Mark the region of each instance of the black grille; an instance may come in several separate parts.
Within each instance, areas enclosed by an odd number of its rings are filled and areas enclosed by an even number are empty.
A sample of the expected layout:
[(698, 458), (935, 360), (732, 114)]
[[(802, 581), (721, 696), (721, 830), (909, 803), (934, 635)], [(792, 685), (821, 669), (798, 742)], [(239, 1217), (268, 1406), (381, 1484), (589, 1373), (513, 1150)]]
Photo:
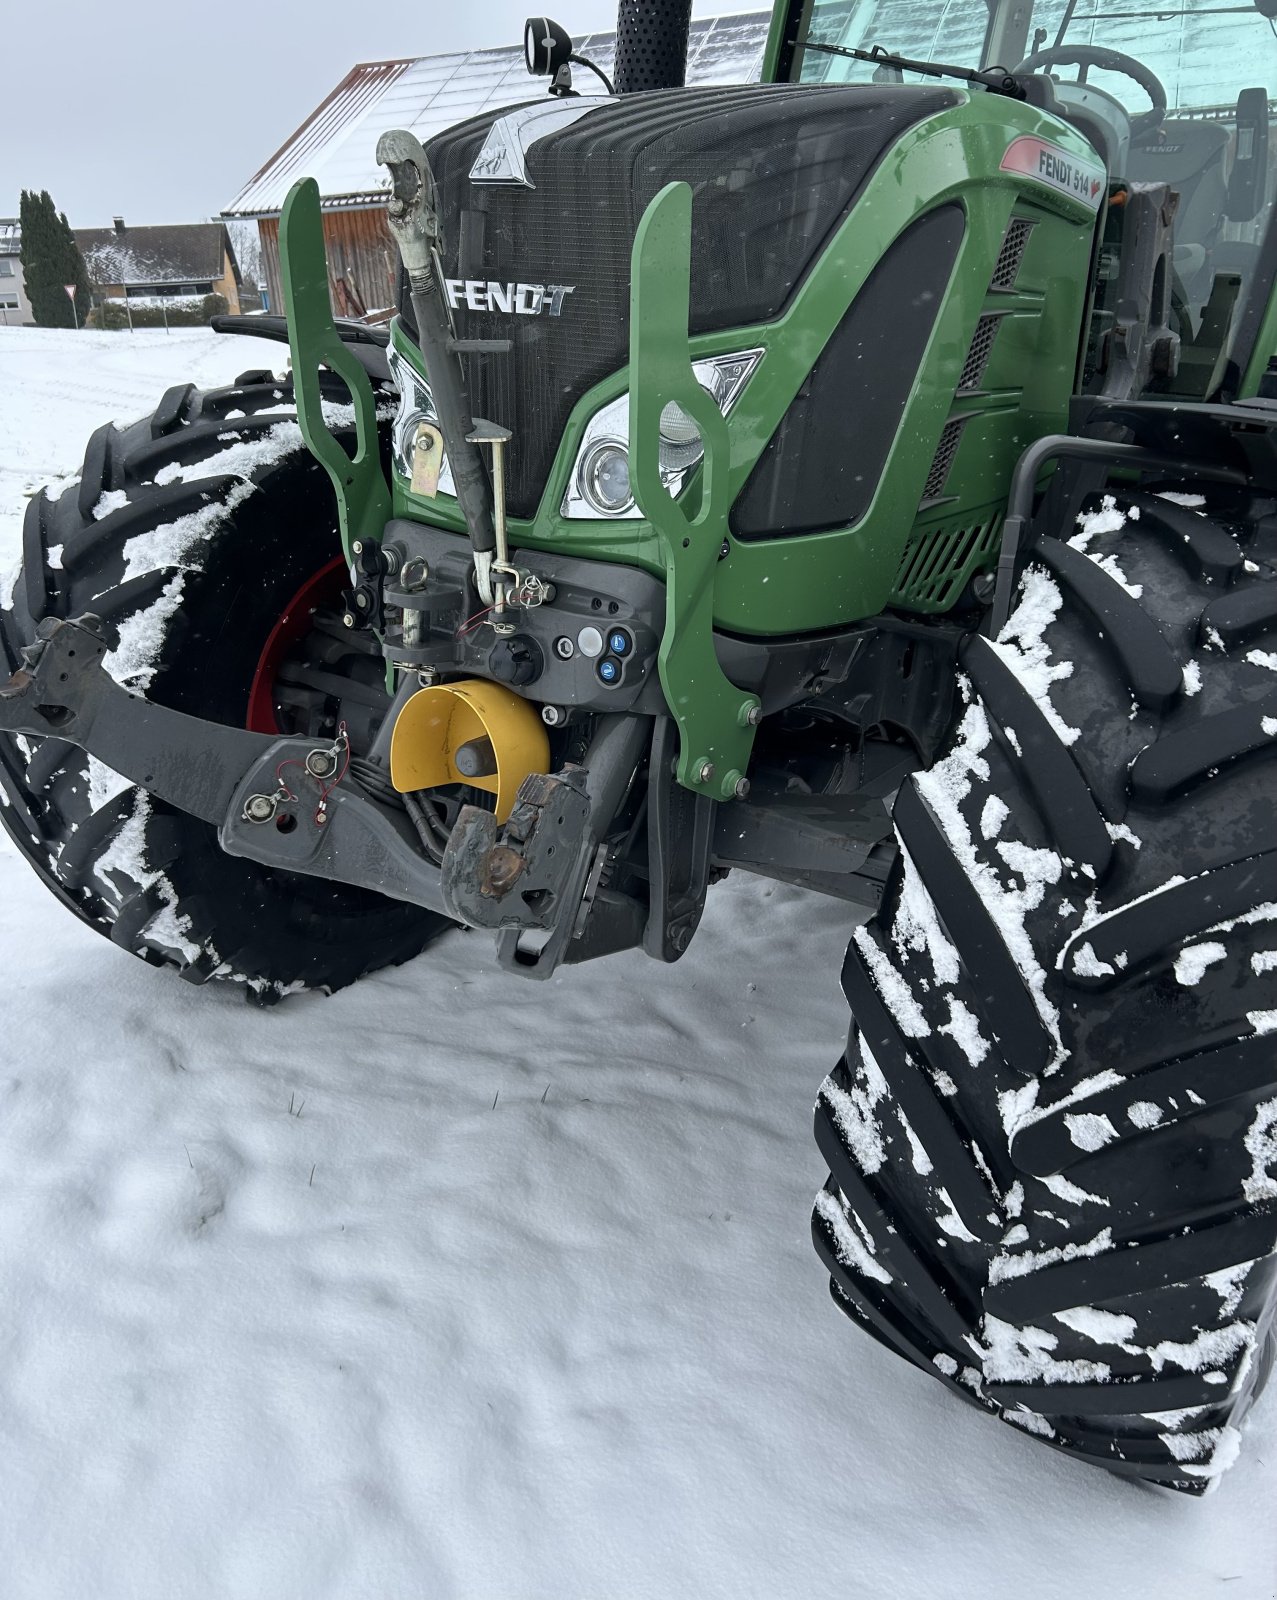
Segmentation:
[(1035, 224), (1030, 220), (1013, 217), (1007, 229), (991, 281), (991, 288), (997, 290), (1008, 290), (1012, 288), (1017, 277), (1029, 236)]
[(999, 314), (983, 315), (977, 324), (970, 349), (957, 386), (957, 393), (962, 394), (976, 390), (979, 386), (992, 351), (993, 345), (1003, 317)]
[(966, 418), (950, 420), (943, 429), (923, 491), (923, 502), (938, 498), (942, 493), (959, 444)]
[[(569, 414), (579, 397), (628, 359), (630, 258), (635, 231), (648, 202), (671, 180), (684, 179), (694, 188), (691, 332), (697, 333), (773, 320), (785, 305), (881, 155), (905, 128), (955, 103), (951, 91), (906, 86), (853, 85), (833, 87), (754, 87), (671, 91), (623, 97), (533, 144), (527, 158), (534, 189), (470, 184), (470, 170), (497, 112), (435, 138), (427, 147), (439, 190), (447, 277), (487, 282), (573, 286), (559, 316), (456, 311), (459, 337), (511, 338), (511, 353), (465, 357), (475, 412), (514, 430), (507, 503), (514, 516), (535, 514)], [(400, 306), (411, 332), (411, 307)]]

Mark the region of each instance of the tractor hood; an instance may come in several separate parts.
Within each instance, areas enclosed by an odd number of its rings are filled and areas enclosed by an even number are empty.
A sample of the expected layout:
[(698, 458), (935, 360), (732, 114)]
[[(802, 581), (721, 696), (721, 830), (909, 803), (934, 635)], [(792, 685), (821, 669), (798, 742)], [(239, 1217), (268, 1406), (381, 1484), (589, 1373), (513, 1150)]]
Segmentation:
[[(519, 447), (512, 460), (507, 505), (516, 518), (535, 515), (572, 407), (592, 386), (624, 366), (629, 353), (630, 267), (634, 233), (649, 202), (669, 182), (683, 179), (693, 188), (691, 332), (696, 334), (769, 322), (778, 316), (876, 164), (906, 128), (956, 103), (951, 90), (912, 86), (744, 87), (667, 91), (586, 102), (558, 101), (488, 113), (441, 134), (426, 147), (440, 195), (446, 289), (460, 339), (510, 339), (510, 352), (465, 357), (474, 412), (517, 431)], [(413, 316), (405, 294), (401, 312), (409, 334)]]

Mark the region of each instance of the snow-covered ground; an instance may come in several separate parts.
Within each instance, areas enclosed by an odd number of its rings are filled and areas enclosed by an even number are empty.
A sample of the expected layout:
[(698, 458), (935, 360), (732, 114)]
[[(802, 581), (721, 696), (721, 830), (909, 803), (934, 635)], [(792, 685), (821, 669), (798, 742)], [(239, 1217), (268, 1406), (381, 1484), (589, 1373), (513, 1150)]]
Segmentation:
[[(705, 925), (684, 961), (670, 970), (628, 954), (534, 985), (495, 971), (485, 937), (455, 933), (418, 962), (338, 995), (253, 1011), (236, 990), (194, 989), (123, 954), (60, 910), (5, 841), (0, 859), (0, 1600), (429, 1600), (931, 1597), (1269, 1600), (1277, 1591), (1277, 1412), (1270, 1393), (1248, 1424), (1240, 1462), (1203, 1503), (1163, 1497), (1077, 1467), (973, 1411), (854, 1331), (833, 1308), (807, 1234), (810, 1201), (824, 1174), (810, 1137), (810, 1104), (846, 1027), (836, 978), (853, 917), (821, 898), (734, 877), (713, 892)], [(195, 332), (83, 335), (0, 329), (0, 570), (15, 553), (26, 490), (77, 465), (88, 433), (104, 419), (144, 412), (176, 380), (224, 381), (247, 366), (278, 365), (282, 349)]]

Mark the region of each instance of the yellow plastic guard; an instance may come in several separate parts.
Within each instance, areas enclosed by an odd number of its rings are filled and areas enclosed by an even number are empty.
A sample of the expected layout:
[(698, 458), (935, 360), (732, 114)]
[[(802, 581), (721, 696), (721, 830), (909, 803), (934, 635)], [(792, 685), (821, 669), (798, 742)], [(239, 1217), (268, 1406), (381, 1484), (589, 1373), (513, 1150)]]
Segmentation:
[[(472, 679), (421, 689), (403, 707), (393, 728), (391, 746), (391, 779), (399, 793), (463, 783), (496, 795), (495, 816), (500, 823), (508, 818), (523, 780), (530, 772), (546, 773), (549, 763), (549, 740), (537, 708), (504, 686), (486, 680)], [(497, 763), (497, 774), (486, 777), (464, 777), (455, 766), (452, 753), (463, 744), (486, 735), (491, 742)]]

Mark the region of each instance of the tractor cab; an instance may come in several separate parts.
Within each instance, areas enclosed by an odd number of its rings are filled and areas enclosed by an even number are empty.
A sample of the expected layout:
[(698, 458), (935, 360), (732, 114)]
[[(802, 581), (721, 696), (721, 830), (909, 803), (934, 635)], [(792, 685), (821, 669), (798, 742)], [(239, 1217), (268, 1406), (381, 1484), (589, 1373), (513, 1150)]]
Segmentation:
[[(1126, 0), (1040, 0), (1036, 3), (947, 6), (879, 0), (808, 0), (793, 6), (780, 29), (775, 62), (777, 77), (801, 83), (927, 82), (940, 63), (1010, 73), (1024, 95), (1079, 131), (1103, 160), (1110, 184), (1084, 388), (1104, 393), (1131, 382), (1130, 364), (1115, 361), (1109, 345), (1136, 277), (1154, 271), (1146, 290), (1153, 324), (1150, 370), (1138, 374), (1137, 389), (1205, 398), (1227, 384), (1235, 392), (1243, 374), (1228, 367), (1229, 352), (1256, 333), (1271, 294), (1277, 251), (1263, 249), (1276, 188), (1269, 136), (1271, 86), (1277, 79), (1277, 5), (1184, 0), (1172, 10), (1134, 7)], [(903, 57), (920, 70), (892, 64)]]

